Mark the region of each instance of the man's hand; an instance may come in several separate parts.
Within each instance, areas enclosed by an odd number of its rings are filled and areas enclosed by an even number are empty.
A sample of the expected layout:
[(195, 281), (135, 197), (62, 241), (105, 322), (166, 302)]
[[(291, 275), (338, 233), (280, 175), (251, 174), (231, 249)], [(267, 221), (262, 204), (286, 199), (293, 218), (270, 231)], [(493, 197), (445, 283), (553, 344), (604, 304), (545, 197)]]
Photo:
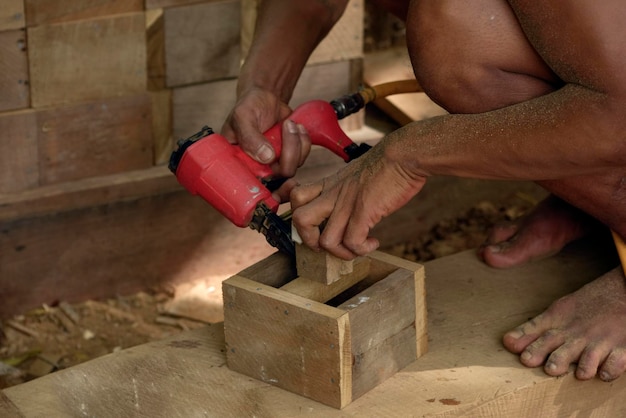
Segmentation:
[(382, 219), (406, 204), (411, 198), (419, 192), (425, 183), (426, 177), (403, 168), (399, 162), (390, 160), (384, 156), (383, 147), (377, 146), (361, 157), (354, 161), (334, 175), (312, 184), (293, 188), (290, 194), (293, 213), (292, 221), (304, 243), (315, 250), (323, 249), (338, 257), (348, 260), (375, 250), (379, 245), (379, 241), (369, 235), (370, 230)]
[[(257, 88), (251, 88), (242, 95), (228, 117), (222, 128), (222, 135), (232, 143), (237, 144), (249, 155), (254, 159), (265, 164), (272, 164), (273, 171), (280, 177), (292, 177), (299, 166), (303, 164), (310, 150), (311, 144), (309, 136), (304, 127), (286, 118), (290, 115), (291, 109), (275, 95), (268, 91)], [(284, 120), (282, 134), (282, 148), (280, 158), (276, 159), (275, 151), (262, 134), (277, 123)]]

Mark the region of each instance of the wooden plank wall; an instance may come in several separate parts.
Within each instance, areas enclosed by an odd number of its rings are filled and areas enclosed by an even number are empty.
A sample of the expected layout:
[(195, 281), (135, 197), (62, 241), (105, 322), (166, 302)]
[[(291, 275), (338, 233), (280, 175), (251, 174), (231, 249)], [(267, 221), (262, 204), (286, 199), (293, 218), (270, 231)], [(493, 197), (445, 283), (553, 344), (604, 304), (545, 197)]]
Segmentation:
[[(50, 258), (47, 248), (29, 245), (27, 252), (10, 237), (50, 243), (80, 235), (86, 225), (80, 220), (89, 218), (92, 225), (108, 222), (111, 230), (123, 231), (124, 220), (118, 217), (141, 219), (143, 214), (149, 217), (150, 204), (128, 205), (129, 201), (158, 203), (162, 197), (180, 189), (165, 167), (176, 139), (193, 134), (206, 124), (218, 131), (235, 101), (235, 90), (239, 67), (245, 57), (242, 33), (252, 33), (257, 1), (243, 0), (1, 0), (0, 15), (0, 243), (2, 257), (11, 257), (0, 264), (0, 305), (9, 306), (4, 298), (11, 294), (11, 307), (20, 307), (20, 300), (27, 300), (25, 308), (55, 299), (54, 292), (63, 285), (47, 279), (64, 257)], [(292, 105), (314, 98), (329, 99), (347, 93), (361, 81), (362, 58), (363, 0), (352, 0), (340, 27), (341, 37), (334, 35), (318, 49), (298, 87)], [(73, 257), (95, 261), (98, 266), (117, 261), (109, 250), (72, 247)], [(135, 251), (146, 263), (162, 256), (158, 245), (139, 243), (126, 247), (131, 260)], [(136, 269), (113, 265), (108, 278), (101, 272), (102, 283), (116, 283), (126, 270), (131, 276)], [(29, 282), (52, 286), (43, 299), (32, 293), (26, 296)], [(74, 272), (63, 270), (69, 287), (88, 272), (78, 266)], [(132, 241), (138, 236), (149, 236), (148, 230), (121, 234), (115, 239)], [(101, 297), (107, 286), (94, 284), (91, 288), (100, 293), (80, 297)], [(170, 227), (155, 223), (144, 228), (165, 231)], [(26, 285), (20, 290), (10, 283), (22, 282)], [(106, 240), (107, 232), (103, 230), (97, 239)], [(189, 243), (199, 237), (187, 234)], [(63, 297), (72, 298), (68, 289)], [(345, 37), (349, 42), (336, 42)]]
[[(0, 138), (0, 149), (12, 148), (13, 152), (0, 154), (0, 173), (19, 172), (14, 179), (0, 178), (0, 196), (64, 182), (149, 168), (166, 162), (173, 147), (173, 139), (194, 133), (206, 123), (219, 130), (235, 100), (236, 79), (250, 41), (248, 34), (253, 32), (257, 0), (4, 0), (0, 16), (0, 123), (5, 127)], [(337, 30), (318, 48), (295, 95), (293, 105), (312, 98), (331, 99), (359, 83), (362, 54), (363, 0), (352, 0)], [(23, 122), (27, 119), (37, 128), (23, 129)]]

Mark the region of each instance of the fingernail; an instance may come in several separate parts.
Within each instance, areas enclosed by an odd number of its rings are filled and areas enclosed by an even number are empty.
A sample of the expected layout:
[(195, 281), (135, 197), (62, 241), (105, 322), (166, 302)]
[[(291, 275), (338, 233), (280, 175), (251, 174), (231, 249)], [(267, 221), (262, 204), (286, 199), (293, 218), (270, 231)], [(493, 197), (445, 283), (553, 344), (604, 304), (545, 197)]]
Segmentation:
[(526, 351), (524, 351), (521, 355), (520, 359), (521, 358), (523, 360), (530, 360), (532, 358), (532, 354), (530, 352)]
[(517, 339), (521, 338), (523, 336), (523, 332), (519, 330), (514, 330), (509, 332), (508, 331), (508, 336), (512, 338)]
[(264, 163), (268, 163), (271, 162), (274, 156), (273, 150), (267, 145), (263, 144), (257, 151), (256, 155), (258, 160)]
[(297, 127), (300, 134), (308, 134), (307, 130), (306, 129), (303, 124), (298, 124)]
[(295, 123), (295, 122), (289, 119), (289, 120), (286, 121), (288, 132), (294, 134), (298, 133), (298, 128)]
[(606, 371), (602, 371), (599, 376), (601, 380), (606, 381), (610, 381), (611, 379), (610, 375)]
[(500, 245), (494, 244), (496, 245), (489, 245), (488, 244), (487, 249), (493, 253), (500, 253), (502, 250), (502, 246)]
[(545, 365), (546, 369), (550, 371), (555, 371), (557, 369), (557, 365), (554, 363), (550, 362)]

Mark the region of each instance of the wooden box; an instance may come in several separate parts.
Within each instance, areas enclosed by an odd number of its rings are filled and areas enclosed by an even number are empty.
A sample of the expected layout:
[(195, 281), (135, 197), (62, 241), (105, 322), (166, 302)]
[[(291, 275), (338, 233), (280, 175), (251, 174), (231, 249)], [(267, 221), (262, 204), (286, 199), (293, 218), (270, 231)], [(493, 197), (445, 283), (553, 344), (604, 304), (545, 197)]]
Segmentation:
[(424, 270), (421, 265), (379, 252), (355, 260), (353, 272), (338, 281), (328, 285), (296, 275), (293, 261), (278, 252), (223, 282), (225, 339), (228, 368), (336, 408), (342, 408), (382, 382), (426, 352), (427, 345), (424, 282)]

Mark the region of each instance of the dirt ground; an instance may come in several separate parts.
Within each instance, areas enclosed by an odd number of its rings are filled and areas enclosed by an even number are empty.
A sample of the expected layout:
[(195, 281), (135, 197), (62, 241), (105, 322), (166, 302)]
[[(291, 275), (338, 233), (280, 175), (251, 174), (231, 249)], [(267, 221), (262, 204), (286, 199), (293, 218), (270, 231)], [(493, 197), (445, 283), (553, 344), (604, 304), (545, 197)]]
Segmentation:
[[(0, 388), (8, 387), (116, 351), (151, 341), (162, 339), (184, 330), (203, 326), (204, 322), (171, 314), (172, 310), (168, 308), (176, 297), (176, 289), (165, 290), (161, 289), (107, 300), (92, 300), (77, 304), (62, 303), (57, 306), (44, 306), (2, 322), (0, 326)], [(488, 231), (494, 223), (516, 219), (528, 210), (534, 203), (519, 196), (512, 201), (496, 205), (490, 202), (482, 202), (457, 217), (439, 223), (427, 233), (412, 241), (381, 250), (414, 261), (422, 262), (479, 246), (485, 239)]]

